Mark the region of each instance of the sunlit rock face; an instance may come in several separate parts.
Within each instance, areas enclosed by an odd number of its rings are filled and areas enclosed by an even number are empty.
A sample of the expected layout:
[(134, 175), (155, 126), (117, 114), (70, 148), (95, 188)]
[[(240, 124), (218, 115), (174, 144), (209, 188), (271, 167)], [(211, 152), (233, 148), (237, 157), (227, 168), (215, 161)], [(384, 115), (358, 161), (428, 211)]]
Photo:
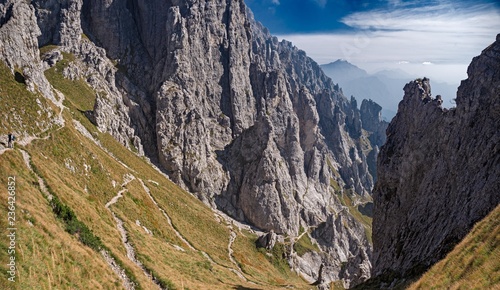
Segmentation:
[[(366, 228), (341, 201), (348, 195), (354, 209), (370, 200), (373, 178), (369, 171), (367, 159), (382, 144), (383, 128), (368, 132), (374, 116), (363, 121), (355, 99), (347, 100), (337, 85), (323, 74), (319, 66), (288, 41), (279, 41), (255, 20), (243, 2), (234, 0), (198, 1), (153, 0), (149, 1), (125, 0), (35, 0), (28, 3), (21, 1), (4, 1), (0, 6), (0, 55), (10, 68), (23, 68), (29, 88), (40, 91), (48, 98), (55, 98), (42, 71), (70, 54), (76, 57), (62, 74), (67, 78), (85, 80), (97, 94), (94, 110), (86, 113), (99, 130), (110, 133), (125, 146), (149, 157), (160, 164), (174, 182), (197, 196), (208, 205), (224, 211), (234, 218), (275, 233), (297, 236), (301, 227), (309, 231), (309, 236), (319, 245), (320, 251), (299, 257), (292, 252), (288, 258), (293, 268), (316, 281), (323, 263), (322, 284), (342, 278), (346, 286), (356, 284), (370, 276), (371, 247), (366, 236)], [(56, 44), (49, 54), (40, 56), (38, 48)]]

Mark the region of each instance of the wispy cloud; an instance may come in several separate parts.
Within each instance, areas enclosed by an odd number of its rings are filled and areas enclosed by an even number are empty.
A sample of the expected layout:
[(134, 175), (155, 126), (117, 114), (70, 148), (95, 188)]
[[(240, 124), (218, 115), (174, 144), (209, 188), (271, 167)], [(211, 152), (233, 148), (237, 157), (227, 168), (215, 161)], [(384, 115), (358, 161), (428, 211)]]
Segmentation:
[[(479, 54), (484, 48), (495, 40), (496, 33), (500, 33), (500, 12), (497, 6), (491, 4), (461, 5), (443, 1), (434, 4), (417, 7), (408, 2), (404, 4), (399, 1), (389, 0), (393, 8), (389, 10), (374, 10), (354, 13), (344, 17), (340, 20), (353, 30), (344, 33), (283, 35), (279, 37), (293, 41), (295, 45), (304, 50), (319, 63), (326, 63), (339, 58), (346, 59), (367, 69), (377, 66), (381, 67), (398, 66), (435, 72), (444, 73), (439, 69), (447, 66), (454, 71), (445, 74), (446, 81), (456, 83), (466, 76), (466, 67), (473, 57)], [(434, 65), (423, 65), (430, 63)]]
[(413, 8), (406, 8), (389, 11), (378, 10), (354, 13), (341, 19), (343, 23), (354, 28), (363, 29), (388, 30), (397, 30), (446, 33), (475, 33), (479, 31), (498, 31), (500, 27), (499, 19), (500, 17), (499, 12), (493, 4), (482, 4), (466, 7), (457, 7), (451, 3), (445, 3), (443, 4)]

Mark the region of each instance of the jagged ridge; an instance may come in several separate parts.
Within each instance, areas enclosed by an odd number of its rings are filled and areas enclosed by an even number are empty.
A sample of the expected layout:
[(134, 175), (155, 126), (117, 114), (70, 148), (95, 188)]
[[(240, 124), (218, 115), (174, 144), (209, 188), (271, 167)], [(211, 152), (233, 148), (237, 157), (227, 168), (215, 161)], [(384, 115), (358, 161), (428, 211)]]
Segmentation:
[(374, 218), (373, 222), (374, 262), (373, 275), (387, 275), (393, 277), (406, 277), (417, 275), (442, 258), (464, 237), (474, 224), (485, 216), (499, 204), (500, 200), (500, 126), (500, 34), (496, 41), (473, 60), (468, 69), (468, 79), (463, 81), (458, 89), (456, 101), (457, 107), (449, 110), (441, 108), (441, 97), (432, 98), (428, 79), (417, 79), (404, 87), (405, 95), (399, 106), (398, 113), (389, 126), (387, 142), (381, 149), (378, 162), (378, 181), (374, 190)]
[[(306, 228), (321, 247), (321, 253), (309, 252), (302, 256), (290, 255), (290, 262), (310, 280), (318, 279), (318, 270), (323, 262), (328, 274), (323, 276), (325, 282), (344, 278), (346, 285), (358, 283), (369, 276), (371, 248), (366, 235), (370, 227), (356, 208), (370, 201), (369, 193), (373, 183), (365, 157), (376, 150), (362, 124), (355, 100), (348, 101), (333, 82), (324, 75), (317, 64), (287, 41), (280, 42), (252, 18), (243, 1), (150, 1), (143, 3), (133, 0), (104, 2), (91, 0), (35, 1), (31, 4), (10, 0), (2, 4), (2, 58), (12, 70), (21, 68), (29, 89), (39, 91), (50, 100), (57, 101), (43, 71), (71, 53), (77, 57), (61, 69), (66, 78), (74, 80), (84, 79), (97, 95), (94, 108), (85, 113), (101, 132), (109, 132), (122, 144), (159, 162), (173, 180), (211, 206), (223, 210), (235, 218), (265, 229), (297, 237), (300, 227)], [(42, 53), (42, 61), (37, 48), (58, 45)], [(334, 228), (338, 235), (323, 235), (326, 230)], [(349, 206), (341, 205), (349, 199)]]

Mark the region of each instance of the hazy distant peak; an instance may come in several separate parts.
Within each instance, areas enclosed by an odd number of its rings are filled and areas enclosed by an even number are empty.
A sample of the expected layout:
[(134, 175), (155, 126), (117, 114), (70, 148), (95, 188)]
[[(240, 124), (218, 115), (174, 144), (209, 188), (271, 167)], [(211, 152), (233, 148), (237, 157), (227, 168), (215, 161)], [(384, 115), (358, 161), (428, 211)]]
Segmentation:
[(327, 75), (331, 77), (334, 82), (339, 83), (355, 78), (359, 78), (368, 76), (368, 73), (364, 70), (352, 64), (347, 61), (342, 59), (339, 59), (331, 63), (320, 65), (323, 70)]
[(363, 72), (366, 74), (368, 73), (364, 70), (351, 63), (346, 60), (342, 59), (337, 59), (336, 61), (321, 65), (321, 67), (325, 68), (350, 69), (358, 71)]

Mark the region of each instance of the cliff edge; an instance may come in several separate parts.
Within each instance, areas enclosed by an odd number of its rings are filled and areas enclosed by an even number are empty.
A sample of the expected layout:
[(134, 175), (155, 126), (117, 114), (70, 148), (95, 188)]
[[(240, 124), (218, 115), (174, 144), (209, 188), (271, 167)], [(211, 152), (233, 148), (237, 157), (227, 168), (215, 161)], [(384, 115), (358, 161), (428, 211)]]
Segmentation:
[(399, 106), (398, 113), (387, 128), (387, 141), (380, 151), (377, 172), (378, 179), (374, 191), (374, 205), (373, 236), (374, 250), (372, 276), (389, 275), (393, 277), (407, 277), (420, 273), (444, 257), (469, 231), (476, 222), (483, 218), (500, 203), (500, 81), (500, 34), (496, 41), (482, 52), (480, 56), (474, 58), (468, 69), (468, 79), (463, 81), (458, 89), (455, 108), (449, 110), (442, 108), (440, 96), (432, 97), (429, 79), (417, 79), (404, 87), (405, 95)]

